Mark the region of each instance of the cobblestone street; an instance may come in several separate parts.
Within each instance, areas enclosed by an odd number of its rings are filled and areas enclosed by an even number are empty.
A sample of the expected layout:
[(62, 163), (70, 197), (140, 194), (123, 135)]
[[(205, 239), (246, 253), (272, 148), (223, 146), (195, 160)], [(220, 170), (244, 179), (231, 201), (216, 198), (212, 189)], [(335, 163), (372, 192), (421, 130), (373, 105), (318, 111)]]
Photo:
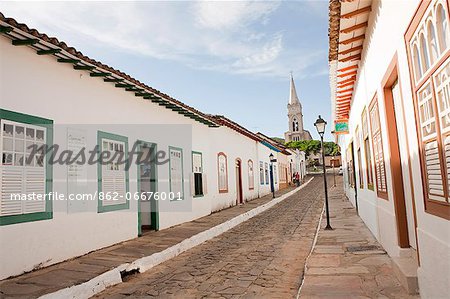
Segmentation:
[(302, 279), (305, 260), (310, 251), (323, 203), (323, 186), (320, 177), (315, 177), (308, 186), (267, 211), (238, 226), (230, 231), (144, 273), (132, 276), (126, 281), (99, 294), (98, 298), (120, 298), (128, 296), (137, 297), (144, 296), (189, 298), (210, 297), (236, 297), (252, 298), (256, 297), (291, 298), (296, 296)]

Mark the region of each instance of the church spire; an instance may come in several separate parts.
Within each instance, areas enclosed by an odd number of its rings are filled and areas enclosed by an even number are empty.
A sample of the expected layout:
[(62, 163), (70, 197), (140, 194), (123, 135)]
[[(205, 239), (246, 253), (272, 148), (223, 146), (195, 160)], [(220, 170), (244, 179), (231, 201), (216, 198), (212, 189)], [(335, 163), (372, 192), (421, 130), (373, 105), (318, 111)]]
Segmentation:
[(285, 134), (285, 142), (293, 141), (310, 140), (312, 139), (310, 133), (306, 130), (304, 130), (303, 124), (303, 120), (302, 107), (297, 94), (293, 77), (292, 73), (291, 71), (290, 78), (290, 94), (289, 101), (287, 107), (288, 112), (287, 117), (288, 115), (288, 120), (289, 130)]
[(297, 104), (297, 103), (300, 104), (296, 91), (294, 80), (291, 72), (290, 89), (290, 94), (289, 103), (290, 105)]

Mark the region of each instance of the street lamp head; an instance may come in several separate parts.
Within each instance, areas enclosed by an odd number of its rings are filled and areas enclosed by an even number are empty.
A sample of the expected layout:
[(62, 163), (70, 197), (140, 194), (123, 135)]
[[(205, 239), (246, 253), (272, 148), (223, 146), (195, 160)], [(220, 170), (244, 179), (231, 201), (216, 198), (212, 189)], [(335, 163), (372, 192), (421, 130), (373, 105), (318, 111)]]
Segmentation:
[(272, 152), (269, 156), (270, 162), (273, 163), (277, 162), (277, 160), (274, 156)]
[(327, 122), (324, 119), (323, 120), (319, 114), (319, 117), (314, 124), (320, 136), (323, 136)]

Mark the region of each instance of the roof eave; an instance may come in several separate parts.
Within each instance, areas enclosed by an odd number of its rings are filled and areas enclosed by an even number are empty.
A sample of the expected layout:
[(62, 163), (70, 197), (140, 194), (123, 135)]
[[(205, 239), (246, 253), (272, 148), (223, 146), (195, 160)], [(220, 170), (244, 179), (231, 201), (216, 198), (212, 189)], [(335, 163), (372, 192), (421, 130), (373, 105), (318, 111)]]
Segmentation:
[(366, 34), (366, 29), (369, 25), (369, 19), (371, 11), (372, 0), (359, 0), (349, 1), (329, 0), (329, 64), (332, 117), (333, 121), (338, 120), (347, 119), (350, 114), (351, 105), (359, 76), (358, 69), (359, 71), (360, 62), (363, 57)]
[[(137, 96), (141, 96), (154, 102), (162, 102), (155, 99), (159, 99), (163, 102), (167, 102), (166, 108), (177, 112), (186, 111), (183, 115), (210, 127), (217, 127), (220, 125), (207, 115), (153, 88), (122, 72), (100, 62), (90, 58), (56, 38), (47, 36), (47, 35), (30, 28), (25, 24), (18, 23), (14, 18), (6, 18), (0, 11), (0, 34), (1, 34), (11, 39), (14, 45), (20, 45), (32, 47), (36, 50), (38, 55), (50, 55), (55, 57), (59, 63), (69, 63), (74, 65), (74, 69), (77, 70), (90, 72), (90, 77), (98, 77), (109, 83), (115, 84), (115, 87), (123, 88), (127, 91), (131, 91)], [(147, 98), (144, 94), (148, 94)]]

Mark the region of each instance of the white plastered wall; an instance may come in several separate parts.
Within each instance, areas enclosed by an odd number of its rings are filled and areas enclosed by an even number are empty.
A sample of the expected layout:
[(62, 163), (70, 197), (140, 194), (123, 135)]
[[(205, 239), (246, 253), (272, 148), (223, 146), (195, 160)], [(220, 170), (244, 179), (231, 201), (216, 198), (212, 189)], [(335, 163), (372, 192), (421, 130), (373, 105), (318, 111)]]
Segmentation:
[[(243, 195), (248, 200), (269, 192), (259, 189), (257, 170), (255, 173), (255, 190), (248, 190), (248, 173), (247, 160), (252, 159), (257, 167), (258, 153), (256, 142), (226, 127), (210, 128), (126, 91), (114, 87), (114, 83), (105, 83), (102, 78), (91, 78), (88, 72), (74, 70), (72, 64), (57, 63), (53, 56), (38, 56), (32, 48), (12, 46), (10, 39), (0, 36), (0, 108), (53, 120), (55, 127), (54, 142), (60, 144), (63, 149), (67, 144), (66, 133), (57, 128), (63, 124), (69, 127), (90, 124), (86, 132), (87, 148), (93, 148), (97, 143), (97, 129), (128, 137), (129, 149), (137, 139), (156, 143), (159, 150), (168, 151), (169, 145), (183, 148), (184, 203), (165, 201), (159, 203), (159, 228), (162, 229), (207, 215), (213, 211), (235, 204), (236, 198), (234, 162), (237, 157), (242, 160)], [(88, 202), (83, 213), (70, 213), (67, 202), (59, 201), (53, 203), (53, 219), (0, 226), (0, 237), (2, 244), (0, 251), (0, 279), (49, 265), (136, 237), (138, 230), (136, 201), (130, 201), (130, 209), (97, 214), (97, 201)], [(191, 150), (202, 152), (204, 171), (207, 175), (208, 193), (204, 197), (192, 198), (189, 181), (192, 167), (191, 160)], [(219, 195), (217, 188), (217, 153), (222, 151), (228, 155), (229, 193)], [(183, 132), (192, 132), (192, 138), (174, 138), (180, 126), (166, 127), (168, 133), (163, 136), (158, 132), (127, 129), (127, 125), (139, 125), (144, 124), (168, 124), (183, 125)], [(67, 193), (67, 166), (53, 166), (53, 192)], [(168, 164), (158, 166), (158, 192), (169, 192)], [(129, 171), (129, 192), (137, 192), (137, 167), (133, 164)], [(97, 182), (97, 165), (87, 166), (87, 179)], [(190, 208), (177, 212), (170, 211), (172, 206), (185, 204)], [(97, 184), (89, 184), (84, 191), (91, 194), (97, 191)], [(12, 251), (19, 258), (10, 259)], [(113, 133), (111, 126), (106, 124), (115, 124)]]
[[(374, 95), (377, 94), (382, 128), (383, 147), (385, 155), (386, 170), (389, 195), (388, 201), (376, 197), (376, 193), (367, 189), (358, 189), (358, 198), (359, 214), (372, 232), (391, 256), (398, 256), (402, 253), (398, 245), (395, 217), (392, 194), (392, 184), (386, 122), (384, 98), (381, 82), (395, 53), (398, 55), (398, 67), (404, 113), (405, 117), (396, 114), (396, 122), (406, 122), (398, 126), (399, 130), (406, 131), (399, 139), (399, 143), (403, 164), (407, 163), (409, 155), (412, 172), (412, 187), (410, 183), (408, 165), (403, 165), (404, 186), (406, 195), (407, 217), (412, 220), (413, 216), (412, 205), (416, 205), (418, 247), (420, 256), (420, 266), (418, 272), (420, 291), (423, 298), (442, 298), (449, 294), (450, 276), (450, 225), (449, 221), (425, 212), (423, 194), (420, 162), (418, 155), (418, 145), (407, 58), (404, 39), (404, 35), (420, 1), (374, 1), (368, 29), (366, 33), (366, 40), (350, 115), (350, 134), (340, 139), (345, 162), (345, 150), (353, 136), (357, 124), (361, 129), (361, 115), (364, 107), (368, 107)], [(347, 188), (346, 191), (352, 202), (353, 190)], [(367, 168), (363, 158), (363, 171)], [(414, 193), (414, 202), (410, 194)], [(357, 160), (354, 167), (358, 169)], [(367, 186), (366, 176), (364, 185)], [(415, 242), (411, 242), (414, 248)]]

